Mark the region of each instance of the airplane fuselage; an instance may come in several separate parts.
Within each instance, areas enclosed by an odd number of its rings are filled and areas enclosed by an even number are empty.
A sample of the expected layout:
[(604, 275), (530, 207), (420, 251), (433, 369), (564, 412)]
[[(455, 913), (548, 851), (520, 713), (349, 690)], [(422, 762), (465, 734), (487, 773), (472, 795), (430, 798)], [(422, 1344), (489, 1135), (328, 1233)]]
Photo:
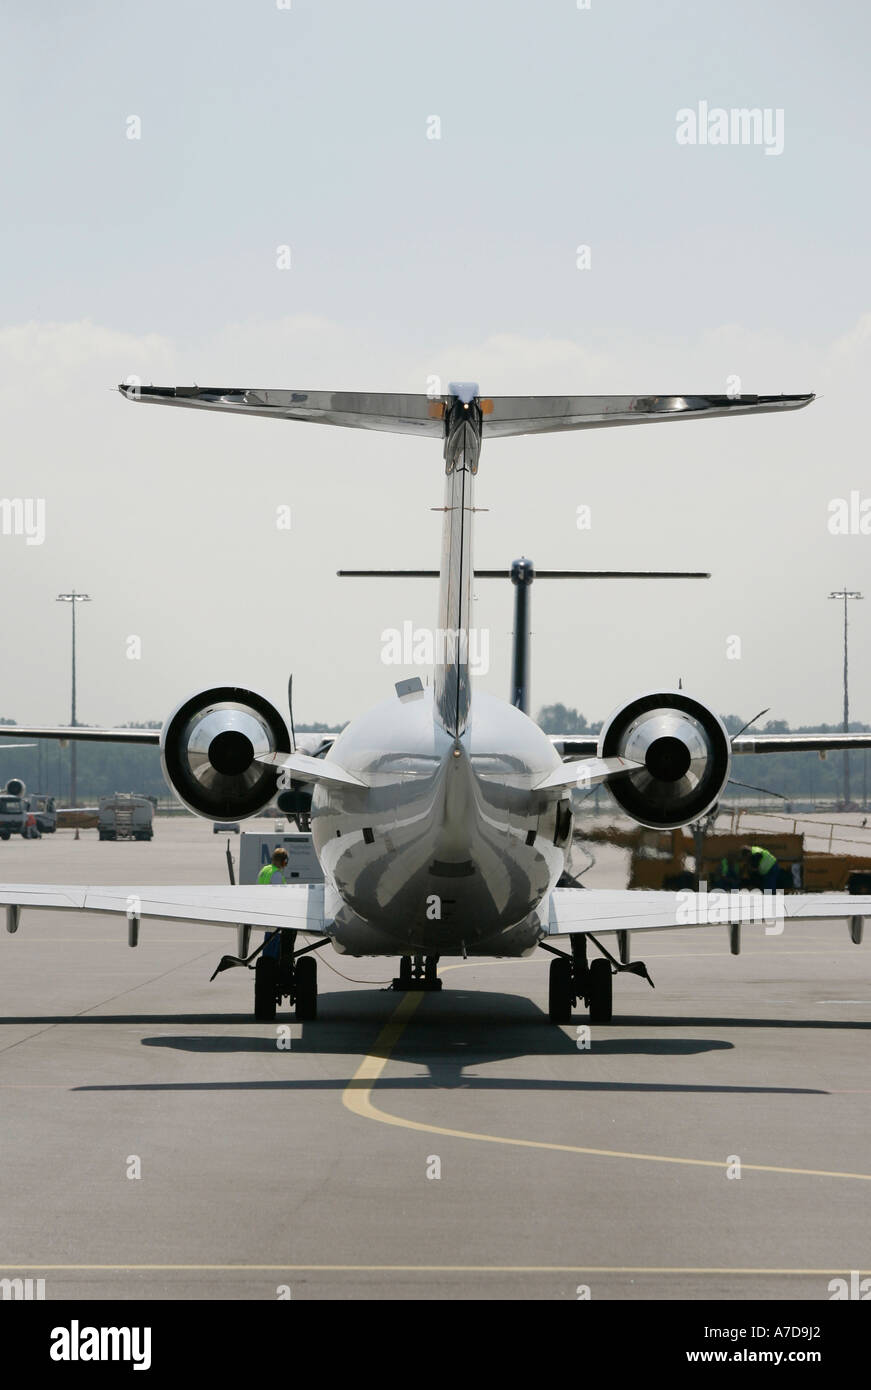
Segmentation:
[(517, 955), (533, 949), (542, 934), (538, 911), (563, 872), (572, 829), (571, 798), (533, 790), (561, 761), (546, 735), (522, 711), (479, 691), (462, 734), (449, 735), (436, 715), (432, 689), (386, 700), (345, 728), (327, 756), (368, 783), (366, 787), (318, 785), (312, 802), (312, 835), (334, 910), (333, 934), (338, 948), (353, 954), (472, 954)]

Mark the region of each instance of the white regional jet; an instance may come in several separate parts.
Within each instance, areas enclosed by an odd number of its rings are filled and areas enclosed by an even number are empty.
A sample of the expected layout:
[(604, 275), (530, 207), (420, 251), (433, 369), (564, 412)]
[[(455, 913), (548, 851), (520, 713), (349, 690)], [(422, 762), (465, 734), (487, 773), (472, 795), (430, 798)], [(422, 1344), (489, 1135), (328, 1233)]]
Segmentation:
[[(437, 629), (446, 637), (436, 650), (433, 684), (402, 680), (388, 698), (349, 724), (328, 747), (302, 752), (278, 710), (263, 696), (231, 684), (187, 696), (159, 731), (10, 727), (16, 736), (159, 744), (165, 777), (184, 805), (204, 818), (234, 820), (255, 815), (279, 792), (286, 810), (310, 804), (312, 835), (325, 882), (282, 886), (118, 887), (15, 885), (0, 888), (10, 933), (17, 929), (23, 907), (120, 913), (127, 917), (129, 943), (136, 946), (142, 917), (189, 920), (239, 928), (239, 957), (224, 957), (218, 969), (255, 962), (255, 1018), (269, 1020), (287, 997), (301, 1020), (315, 1018), (317, 1005), (315, 946), (329, 940), (342, 954), (400, 957), (396, 989), (440, 988), (435, 965), (443, 956), (526, 957), (540, 947), (550, 951), (549, 1017), (563, 1024), (581, 1000), (596, 1023), (611, 1020), (613, 975), (626, 969), (648, 978), (643, 962), (629, 960), (629, 932), (729, 922), (734, 946), (741, 923), (761, 920), (758, 895), (587, 890), (560, 885), (572, 839), (574, 792), (604, 782), (623, 811), (646, 827), (667, 828), (696, 822), (713, 808), (730, 778), (732, 754), (870, 747), (871, 735), (729, 737), (718, 715), (683, 691), (654, 690), (630, 700), (609, 717), (597, 738), (548, 737), (527, 714), (525, 623), (517, 624), (512, 703), (471, 689), (468, 634), (471, 627), (473, 496), (482, 440), (512, 435), (797, 410), (814, 396), (481, 397), (475, 383), (451, 383), (447, 394), (433, 400), (425, 396), (220, 388), (120, 387), (130, 401), (429, 436), (443, 440), (445, 486)], [(844, 918), (858, 944), (871, 897), (793, 894), (778, 900), (786, 920)], [(270, 948), (248, 955), (251, 929), (268, 931)], [(520, 561), (511, 572), (519, 594), (532, 578)], [(603, 946), (598, 935), (617, 932), (617, 957)], [(317, 934), (320, 942), (297, 946), (297, 933)], [(588, 963), (588, 942), (599, 953)]]

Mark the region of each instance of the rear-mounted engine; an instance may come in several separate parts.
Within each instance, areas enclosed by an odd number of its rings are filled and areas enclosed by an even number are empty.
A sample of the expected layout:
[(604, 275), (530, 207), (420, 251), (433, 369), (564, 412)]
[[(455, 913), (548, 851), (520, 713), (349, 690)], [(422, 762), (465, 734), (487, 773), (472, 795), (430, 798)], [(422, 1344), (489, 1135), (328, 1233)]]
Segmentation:
[(599, 757), (621, 756), (644, 765), (639, 769), (614, 778), (608, 788), (619, 806), (638, 823), (653, 828), (669, 829), (683, 826), (705, 815), (717, 802), (730, 776), (731, 748), (728, 733), (719, 717), (697, 700), (679, 692), (649, 692), (616, 711), (604, 725), (597, 744)]
[(197, 693), (178, 706), (165, 723), (160, 740), (161, 760), (165, 777), (182, 802), (195, 813), (210, 819), (234, 820), (252, 816), (264, 808), (276, 793), (277, 770), (257, 763), (256, 756), (278, 751), (290, 752), (290, 739), (284, 720), (275, 707), (261, 695), (238, 687), (216, 687)]

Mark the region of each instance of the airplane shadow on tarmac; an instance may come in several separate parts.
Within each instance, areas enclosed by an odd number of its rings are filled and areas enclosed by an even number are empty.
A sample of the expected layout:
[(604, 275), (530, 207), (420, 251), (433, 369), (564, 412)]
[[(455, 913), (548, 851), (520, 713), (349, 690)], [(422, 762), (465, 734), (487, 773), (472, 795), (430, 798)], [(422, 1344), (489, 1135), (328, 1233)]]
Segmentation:
[[(604, 1056), (687, 1058), (736, 1047), (726, 1038), (658, 1036), (607, 1037), (594, 1027), (590, 1051), (578, 1047), (575, 1028), (587, 1020), (580, 1014), (568, 1030), (550, 1025), (539, 1006), (523, 996), (482, 991), (478, 993), (445, 991), (424, 1001), (390, 1050), (391, 1062), (426, 1067), (426, 1075), (378, 1077), (378, 1091), (465, 1087), (493, 1091), (626, 1092), (728, 1094), (826, 1094), (825, 1090), (807, 1087), (708, 1084), (693, 1080), (650, 1081), (476, 1076), (473, 1067), (518, 1058), (575, 1056), (579, 1072), (589, 1060)], [(356, 1059), (374, 1050), (378, 1033), (394, 1012), (398, 996), (385, 997), (386, 991), (350, 991), (322, 996), (317, 1021), (302, 1025), (302, 1036), (292, 1036), (288, 1050), (278, 1048), (279, 1034), (164, 1034), (142, 1037), (142, 1046), (214, 1056), (257, 1053), (284, 1058), (290, 1068), (300, 1055), (341, 1055)], [(358, 1065), (355, 1059), (350, 1074), (342, 1077), (295, 1077), (92, 1085), (75, 1088), (84, 1091), (344, 1090)], [(632, 1017), (622, 1015), (608, 1028), (643, 1028), (871, 1027), (871, 1023), (859, 1024), (758, 1019)], [(251, 1023), (250, 1016), (226, 1015), (152, 1016), (89, 1016), (59, 1022), (174, 1024)], [(292, 1014), (278, 1015), (274, 1028), (293, 1022)]]

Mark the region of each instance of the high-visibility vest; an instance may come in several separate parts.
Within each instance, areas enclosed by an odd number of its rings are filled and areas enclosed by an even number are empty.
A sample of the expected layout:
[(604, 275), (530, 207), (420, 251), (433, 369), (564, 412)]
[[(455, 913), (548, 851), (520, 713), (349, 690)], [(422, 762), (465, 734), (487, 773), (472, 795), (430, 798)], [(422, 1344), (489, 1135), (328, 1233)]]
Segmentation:
[(751, 846), (751, 855), (761, 855), (759, 863), (758, 870), (761, 876), (765, 876), (777, 863), (776, 857), (767, 850), (758, 846)]
[(275, 881), (277, 876), (279, 882), (284, 883), (285, 881), (283, 870), (270, 863), (264, 866), (258, 876), (258, 884), (268, 885)]

